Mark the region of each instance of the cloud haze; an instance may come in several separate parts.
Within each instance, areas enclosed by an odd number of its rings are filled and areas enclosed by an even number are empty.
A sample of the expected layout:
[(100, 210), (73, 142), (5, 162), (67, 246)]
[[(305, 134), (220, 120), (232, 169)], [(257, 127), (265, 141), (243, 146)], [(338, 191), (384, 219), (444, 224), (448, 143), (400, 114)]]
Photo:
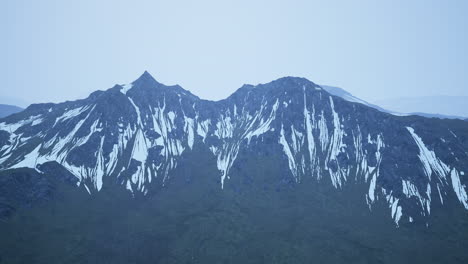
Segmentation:
[(1, 95), (33, 102), (55, 102), (85, 97), (94, 90), (110, 88), (114, 83), (130, 83), (146, 69), (161, 82), (168, 84), (179, 84), (202, 98), (209, 99), (225, 98), (244, 83), (263, 83), (287, 75), (305, 77), (317, 83), (339, 86), (368, 101), (393, 97), (446, 94), (451, 95), (468, 95), (467, 83), (468, 48), (467, 27), (468, 2), (464, 1), (258, 1), (235, 1), (90, 1), (31, 1), (19, 0), (0, 2), (0, 28), (2, 35), (0, 46), (0, 61)]

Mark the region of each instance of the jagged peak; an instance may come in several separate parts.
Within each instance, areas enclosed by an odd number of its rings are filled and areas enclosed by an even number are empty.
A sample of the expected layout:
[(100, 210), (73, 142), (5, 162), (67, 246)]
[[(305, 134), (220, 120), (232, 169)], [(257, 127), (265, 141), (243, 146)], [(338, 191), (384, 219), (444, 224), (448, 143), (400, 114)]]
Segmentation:
[(152, 86), (161, 84), (149, 73), (149, 72), (145, 70), (143, 74), (133, 82), (132, 83), (133, 86), (145, 86), (149, 85)]
[[(144, 71), (144, 73), (134, 81), (130, 84), (116, 85), (113, 89), (117, 86), (118, 91), (126, 95), (130, 91), (139, 90), (138, 94), (142, 95), (149, 91), (154, 90), (162, 91), (166, 92), (175, 93), (181, 96), (190, 96), (188, 97), (199, 99), (197, 96), (193, 95), (190, 91), (183, 88), (179, 84), (171, 85), (166, 85), (157, 81), (148, 71)], [(131, 93), (135, 96), (134, 92)]]
[(153, 79), (154, 81), (154, 78), (149, 72), (145, 70), (143, 73), (138, 79)]
[(122, 92), (123, 94), (127, 94), (127, 93), (130, 89), (138, 87), (138, 88), (143, 87), (150, 87), (152, 88), (156, 86), (161, 85), (149, 72), (145, 70), (143, 74), (142, 74), (134, 81), (128, 84), (119, 85), (115, 85), (112, 89), (116, 88)]

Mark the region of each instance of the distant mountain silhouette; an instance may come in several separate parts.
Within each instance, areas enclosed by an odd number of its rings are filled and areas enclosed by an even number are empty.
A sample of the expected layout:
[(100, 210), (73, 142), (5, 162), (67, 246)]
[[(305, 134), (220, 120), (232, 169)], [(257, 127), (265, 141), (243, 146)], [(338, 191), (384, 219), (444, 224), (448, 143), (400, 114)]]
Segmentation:
[(409, 97), (405, 97), (381, 100), (378, 100), (373, 103), (391, 111), (403, 113), (421, 113), (432, 114), (435, 116), (450, 116), (464, 119), (468, 117), (468, 108), (466, 107), (468, 100), (468, 96), (446, 96), (443, 95), (439, 96), (431, 96)]
[(12, 105), (0, 104), (0, 118), (5, 117), (10, 115), (21, 111), (25, 109), (22, 108), (17, 106)]

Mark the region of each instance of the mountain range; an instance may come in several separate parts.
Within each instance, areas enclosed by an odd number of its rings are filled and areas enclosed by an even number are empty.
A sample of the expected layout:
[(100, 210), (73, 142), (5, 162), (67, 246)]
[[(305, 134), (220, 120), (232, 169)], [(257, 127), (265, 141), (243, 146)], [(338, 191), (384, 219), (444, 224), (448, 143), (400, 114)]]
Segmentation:
[[(418, 235), (422, 245), (441, 249), (449, 246), (455, 253), (441, 259), (462, 262), (468, 258), (462, 249), (466, 247), (468, 200), (466, 190), (468, 166), (468, 123), (461, 120), (437, 119), (418, 116), (400, 116), (378, 110), (364, 102), (334, 95), (330, 87), (320, 86), (304, 78), (284, 77), (266, 84), (243, 86), (226, 99), (218, 101), (203, 100), (177, 85), (167, 86), (157, 81), (147, 72), (130, 84), (116, 85), (108, 90), (95, 92), (85, 99), (57, 104), (33, 104), (23, 111), (0, 120), (0, 168), (4, 196), (0, 200), (0, 213), (8, 223), (3, 231), (23, 229), (29, 215), (41, 215), (40, 219), (62, 219), (60, 225), (73, 219), (90, 219), (99, 215), (104, 218), (119, 216), (118, 222), (127, 227), (130, 221), (151, 221), (138, 215), (151, 214), (152, 219), (166, 228), (168, 218), (180, 231), (191, 249), (199, 242), (201, 248), (188, 252), (183, 250), (183, 241), (160, 236), (178, 245), (171, 249), (158, 244), (160, 263), (180, 262), (191, 258), (216, 261), (209, 250), (238, 252), (239, 247), (243, 249), (238, 261), (246, 260), (252, 248), (247, 234), (257, 234), (256, 240), (284, 227), (295, 235), (288, 245), (276, 244), (257, 249), (265, 255), (258, 262), (290, 262), (310, 260), (307, 244), (316, 249), (324, 247), (323, 261), (340, 263), (349, 253), (348, 232), (365, 246), (359, 246), (359, 251), (366, 251), (365, 260), (388, 262), (389, 253), (370, 246), (372, 240), (362, 240), (363, 233), (352, 233), (357, 226), (378, 237), (380, 245), (406, 237), (402, 245), (412, 246), (407, 235), (434, 229), (434, 234)], [(306, 224), (310, 220), (312, 233), (331, 243), (329, 247), (309, 241), (310, 237), (299, 238), (294, 223), (303, 230)], [(455, 229), (459, 230), (449, 237), (457, 236), (458, 244), (437, 242), (433, 238)], [(401, 254), (407, 259), (437, 261), (425, 255)], [(19, 242), (22, 237), (12, 235), (3, 242), (3, 248)], [(328, 219), (333, 237), (320, 231), (325, 223), (318, 218)], [(344, 255), (331, 256), (336, 237), (341, 241), (337, 245)], [(40, 220), (42, 230), (55, 230), (50, 221)], [(215, 235), (198, 242), (200, 231)], [(111, 222), (92, 222), (90, 230)], [(274, 248), (288, 247), (287, 252), (269, 252)], [(121, 214), (123, 209), (136, 214), (135, 218)], [(9, 261), (15, 257), (8, 252), (0, 251)], [(384, 233), (391, 237), (385, 243), (379, 240)], [(149, 233), (158, 227), (143, 225)], [(394, 246), (396, 252), (411, 252)], [(227, 248), (218, 248), (216, 241)], [(115, 248), (107, 248), (108, 252), (115, 252)], [(24, 209), (31, 206), (43, 209)], [(88, 249), (93, 243), (84, 243)], [(174, 248), (184, 252), (173, 253)], [(197, 224), (186, 222), (195, 219)], [(310, 242), (301, 244), (298, 239)]]

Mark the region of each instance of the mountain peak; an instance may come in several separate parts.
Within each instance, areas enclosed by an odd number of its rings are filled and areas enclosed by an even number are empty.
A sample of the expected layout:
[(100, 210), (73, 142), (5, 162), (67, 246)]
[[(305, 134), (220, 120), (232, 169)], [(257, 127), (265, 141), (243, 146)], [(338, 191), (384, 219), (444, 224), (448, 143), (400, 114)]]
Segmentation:
[(298, 82), (314, 83), (309, 80), (303, 77), (289, 76), (285, 76), (280, 78), (272, 82), (278, 81), (279, 82), (293, 82), (291, 81)]
[(142, 73), (141, 77), (151, 77), (152, 79), (152, 76), (146, 69), (143, 74)]
[(145, 70), (143, 74), (137, 79), (133, 82), (134, 85), (141, 84), (159, 84), (156, 80), (149, 72)]
[(286, 76), (285, 76), (264, 85), (266, 85), (276, 87), (276, 86), (283, 87), (287, 87), (292, 88), (296, 87), (296, 88), (300, 87), (302, 90), (302, 87), (319, 87), (318, 85), (311, 81), (307, 79), (302, 77)]

